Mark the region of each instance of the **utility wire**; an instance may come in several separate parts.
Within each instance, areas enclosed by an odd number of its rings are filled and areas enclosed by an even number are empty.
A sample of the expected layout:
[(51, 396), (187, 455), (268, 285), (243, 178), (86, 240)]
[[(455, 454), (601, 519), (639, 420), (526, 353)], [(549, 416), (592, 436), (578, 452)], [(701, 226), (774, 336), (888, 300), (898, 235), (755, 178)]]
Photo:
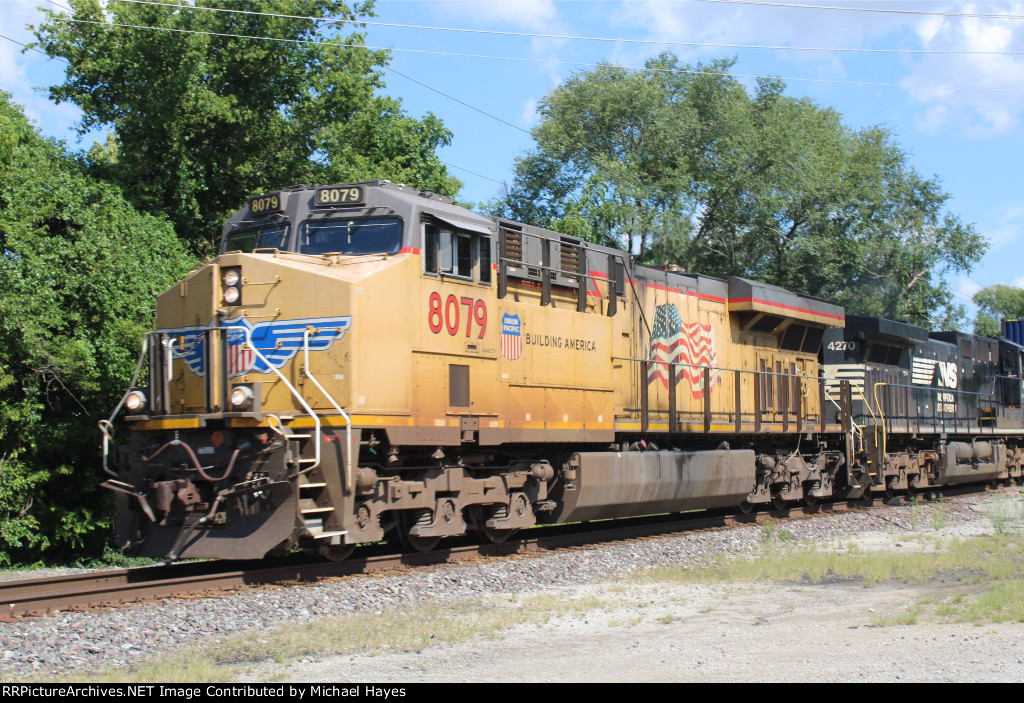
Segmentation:
[(450, 163), (439, 159), (440, 162), (445, 165), (471, 174), (484, 179), (491, 181), (500, 185), (507, 185), (505, 181), (500, 181), (465, 168)]
[[(287, 43), (316, 44), (346, 48), (353, 48), (466, 58), (515, 61), (517, 62), (580, 66), (593, 68), (608, 65), (604, 63), (559, 61), (552, 59), (500, 56), (389, 47), (381, 47), (324, 40), (287, 39), (273, 37), (147, 26), (78, 19), (54, 15), (48, 18), (11, 13), (0, 13), (1, 15), (89, 24), (155, 31), (163, 31), (189, 34), (272, 41)], [(664, 69), (630, 66), (618, 66), (627, 70), (676, 74), (709, 75), (738, 78), (758, 79), (765, 78), (796, 82), (826, 83), (831, 84), (910, 89), (1011, 94), (1024, 94), (1024, 90), (1013, 90), (972, 87), (936, 86), (841, 80), (820, 78), (786, 77), (677, 69)]]
[(528, 135), (530, 135), (529, 131), (472, 105), (428, 85), (389, 66), (384, 66), (385, 69), (451, 100), (491, 118)]
[(967, 13), (915, 10), (906, 10), (890, 8), (867, 8), (838, 6), (798, 4), (775, 2), (764, 0), (692, 0), (701, 2), (789, 8), (825, 10), (914, 15), (991, 19), (1019, 20), (1024, 19), (1024, 15), (1012, 15), (992, 13)]
[(598, 37), (490, 30), (379, 22), (350, 19), (320, 18), (316, 17), (199, 6), (185, 6), (153, 0), (119, 0), (122, 2), (197, 10), (264, 16), (287, 19), (303, 19), (338, 24), (349, 23), (370, 26), (516, 37), (617, 43), (645, 45), (698, 47), (784, 51), (826, 52), (849, 53), (889, 53), (913, 55), (943, 54), (960, 55), (1024, 55), (1024, 51), (1007, 51), (923, 49), (876, 49), (854, 48), (806, 47), (674, 41)]
[[(395, 69), (393, 67), (385, 65), (383, 68), (388, 71), (406, 79), (440, 95), (460, 104), (479, 113), (491, 118), (523, 133), (529, 135), (529, 131), (518, 126), (468, 103), (429, 85)], [(59, 7), (63, 7), (52, 0), (48, 0), (53, 4)], [(273, 15), (277, 17), (285, 18), (289, 16), (279, 15)], [(165, 4), (163, 3), (146, 3), (149, 4)], [(59, 59), (63, 61), (64, 59)]]
[(61, 61), (69, 65), (72, 65), (68, 61), (61, 57), (50, 57), (44, 52), (16, 40), (5, 35), (0, 34), (0, 37), (25, 48), (25, 49), (29, 49), (44, 56), (49, 59), (53, 59)]

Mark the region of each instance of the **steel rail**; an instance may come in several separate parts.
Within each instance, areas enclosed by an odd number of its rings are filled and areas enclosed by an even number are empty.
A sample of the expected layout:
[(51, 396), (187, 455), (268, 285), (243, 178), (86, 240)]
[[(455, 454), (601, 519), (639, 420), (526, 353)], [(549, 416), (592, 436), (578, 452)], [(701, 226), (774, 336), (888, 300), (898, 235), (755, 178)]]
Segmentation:
[[(428, 552), (386, 553), (380, 548), (367, 547), (367, 555), (338, 562), (309, 561), (306, 557), (287, 559), (277, 563), (260, 560), (241, 562), (210, 561), (101, 571), (33, 579), (0, 582), (0, 620), (9, 621), (24, 616), (35, 616), (62, 610), (84, 610), (157, 599), (208, 594), (282, 582), (308, 582), (324, 578), (383, 572), (514, 554), (528, 554), (698, 531), (784, 520), (803, 519), (887, 503), (903, 503), (902, 496), (884, 500), (880, 497), (873, 500), (840, 501), (808, 507), (794, 505), (785, 509), (744, 514), (723, 510), (597, 521), (583, 524), (546, 526), (523, 531), (520, 538), (500, 544), (467, 544), (464, 539), (452, 538), (451, 544)], [(958, 495), (977, 491), (977, 487), (945, 487), (944, 495)]]

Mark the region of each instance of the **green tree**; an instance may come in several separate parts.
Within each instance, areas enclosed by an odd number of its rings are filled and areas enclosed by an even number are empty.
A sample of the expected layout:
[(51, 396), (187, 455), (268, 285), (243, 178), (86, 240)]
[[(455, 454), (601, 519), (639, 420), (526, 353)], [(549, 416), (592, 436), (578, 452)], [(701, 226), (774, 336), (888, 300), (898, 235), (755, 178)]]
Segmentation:
[(644, 263), (673, 264), (701, 273), (752, 277), (843, 304), (850, 312), (885, 316), (926, 325), (955, 321), (963, 314), (943, 280), (946, 273), (968, 271), (988, 246), (972, 226), (943, 211), (948, 197), (934, 180), (918, 175), (888, 130), (877, 126), (854, 132), (842, 124), (839, 113), (808, 100), (786, 97), (782, 81), (761, 79), (752, 95), (728, 73), (732, 60), (687, 66), (667, 52), (646, 62), (645, 71), (633, 72), (609, 64), (576, 75), (547, 95), (538, 107), (543, 121), (532, 131), (537, 146), (517, 163), (517, 177), (507, 196), (494, 210), (503, 215), (554, 228), (565, 225), (589, 240), (624, 247)]
[(99, 552), (108, 536), (113, 502), (100, 484), (98, 420), (107, 416), (131, 380), (143, 333), (153, 325), (153, 298), (195, 264), (166, 221), (137, 213), (115, 187), (83, 174), (77, 161), (66, 154), (63, 146), (39, 136), (7, 94), (0, 92), (0, 563)]
[(249, 14), (201, 9), (224, 4), (201, 0), (168, 5), (70, 0), (71, 14), (49, 9), (47, 21), (36, 31), (40, 46), (47, 54), (69, 61), (65, 82), (49, 90), (53, 101), (75, 103), (85, 113), (79, 128), (110, 127), (113, 139), (88, 154), (96, 173), (117, 182), (138, 209), (167, 217), (197, 252), (211, 251), (224, 218), (253, 194), (298, 183), (342, 182), (382, 177), (454, 196), (459, 186), (433, 152), (450, 141), (451, 133), (431, 113), (418, 120), (404, 114), (398, 101), (379, 94), (387, 52), (367, 50), (361, 34), (340, 35), (337, 29), (348, 24), (294, 18), (283, 15), (328, 17), (352, 23), (372, 12), (372, 1), (348, 5), (337, 0), (240, 0), (229, 7)]
[(997, 284), (978, 291), (973, 297), (973, 301), (979, 308), (975, 321), (974, 330), (976, 334), (995, 337), (1000, 335), (1000, 319), (1024, 319), (1024, 289), (1002, 284)]

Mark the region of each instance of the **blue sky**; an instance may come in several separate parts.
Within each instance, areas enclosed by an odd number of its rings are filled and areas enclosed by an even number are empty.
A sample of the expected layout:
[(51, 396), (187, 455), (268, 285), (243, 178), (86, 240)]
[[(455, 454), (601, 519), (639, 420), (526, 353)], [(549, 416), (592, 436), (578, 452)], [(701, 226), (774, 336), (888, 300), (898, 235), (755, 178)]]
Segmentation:
[[(440, 154), (465, 185), (461, 198), (478, 202), (493, 198), (513, 175), (514, 160), (530, 148), (537, 101), (573, 73), (603, 60), (639, 67), (645, 58), (668, 48), (689, 62), (735, 55), (737, 75), (783, 77), (789, 95), (805, 96), (839, 111), (853, 129), (880, 123), (890, 128), (920, 173), (938, 177), (951, 197), (948, 208), (991, 240), (990, 251), (969, 277), (950, 279), (961, 303), (982, 286), (1003, 283), (1024, 286), (1024, 179), (1021, 168), (1024, 155), (1024, 1), (957, 2), (862, 0), (780, 0), (776, 4), (727, 2), (720, 0), (513, 0), (443, 1), (379, 0), (371, 22), (561, 36), (513, 36), (370, 24), (366, 29), (368, 46), (393, 48), (393, 69), (434, 89), (430, 90), (393, 72), (386, 75), (387, 93), (402, 99), (406, 110), (416, 117), (432, 111), (455, 133), (453, 144)], [(66, 140), (72, 148), (88, 148), (96, 134), (79, 140), (72, 127), (79, 116), (71, 105), (54, 106), (38, 89), (59, 82), (64, 65), (0, 38), (0, 89), (12, 93), (44, 134)], [(25, 44), (32, 40), (24, 25), (37, 23), (37, 5), (52, 5), (48, 0), (0, 0), (0, 34)], [(798, 3), (867, 9), (910, 10), (911, 14), (779, 6)], [(708, 44), (844, 49), (855, 51), (805, 51), (712, 46)], [(514, 125), (491, 118), (434, 91), (439, 91)], [(935, 13), (989, 14), (1000, 18), (951, 16)], [(583, 41), (569, 36), (598, 37), (628, 41)]]

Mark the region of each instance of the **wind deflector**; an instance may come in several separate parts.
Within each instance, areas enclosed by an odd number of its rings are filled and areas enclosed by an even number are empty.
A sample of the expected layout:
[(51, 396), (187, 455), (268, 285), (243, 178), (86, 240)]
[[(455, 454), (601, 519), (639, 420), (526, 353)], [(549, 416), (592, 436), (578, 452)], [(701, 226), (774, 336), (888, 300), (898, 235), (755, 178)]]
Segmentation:
[(757, 313), (802, 321), (827, 327), (844, 327), (845, 313), (844, 308), (810, 296), (800, 295), (775, 286), (736, 277), (728, 277), (728, 305), (730, 313)]
[(487, 235), (493, 235), (496, 230), (482, 223), (463, 220), (449, 217), (445, 217), (433, 212), (428, 212), (429, 216), (441, 223), (455, 229), (474, 232)]

